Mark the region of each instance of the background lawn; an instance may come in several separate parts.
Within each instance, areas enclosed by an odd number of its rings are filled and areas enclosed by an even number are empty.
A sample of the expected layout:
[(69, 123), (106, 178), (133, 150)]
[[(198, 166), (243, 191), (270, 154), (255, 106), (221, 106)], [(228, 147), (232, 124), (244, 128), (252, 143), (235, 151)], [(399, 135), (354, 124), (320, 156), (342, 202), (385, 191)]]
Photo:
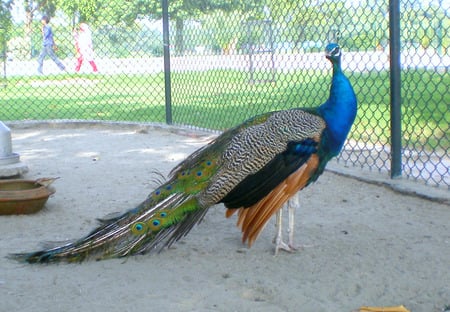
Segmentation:
[[(59, 119), (82, 120), (101, 120), (145, 122), (166, 122), (165, 96), (163, 72), (158, 74), (120, 75), (66, 74), (62, 75), (9, 78), (0, 92), (1, 109), (0, 120), (48, 120)], [(310, 107), (322, 103), (328, 96), (330, 73), (324, 74), (323, 71), (301, 70), (289, 73), (277, 73), (274, 81), (250, 82), (248, 73), (234, 70), (210, 70), (206, 71), (173, 72), (171, 77), (172, 83), (172, 117), (173, 123), (218, 130), (223, 130), (233, 126), (254, 115), (269, 111), (297, 107)], [(449, 148), (448, 132), (450, 95), (447, 90), (450, 83), (450, 75), (437, 76), (435, 71), (413, 70), (402, 72), (402, 111), (404, 140), (411, 146), (425, 146), (432, 149), (438, 145), (445, 150)], [(390, 133), (389, 86), (389, 72), (383, 71), (363, 73), (353, 73), (350, 77), (359, 101), (359, 112), (350, 138), (358, 141), (385, 144), (389, 142)], [(267, 73), (261, 72), (255, 76), (268, 77)]]

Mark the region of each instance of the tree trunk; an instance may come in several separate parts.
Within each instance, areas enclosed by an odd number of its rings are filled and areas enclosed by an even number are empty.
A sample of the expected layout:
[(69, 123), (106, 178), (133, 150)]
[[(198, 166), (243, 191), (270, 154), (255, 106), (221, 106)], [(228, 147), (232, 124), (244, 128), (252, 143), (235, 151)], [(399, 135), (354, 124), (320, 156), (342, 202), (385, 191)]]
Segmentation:
[(30, 60), (33, 56), (33, 51), (32, 32), (33, 32), (32, 25), (33, 18), (34, 14), (33, 10), (26, 9), (25, 22), (25, 39), (30, 45)]

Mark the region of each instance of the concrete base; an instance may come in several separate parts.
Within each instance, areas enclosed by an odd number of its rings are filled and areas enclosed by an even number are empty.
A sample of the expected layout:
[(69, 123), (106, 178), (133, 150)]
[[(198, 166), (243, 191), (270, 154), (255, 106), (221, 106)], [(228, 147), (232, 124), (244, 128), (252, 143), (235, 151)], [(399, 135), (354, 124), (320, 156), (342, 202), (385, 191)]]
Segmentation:
[(12, 177), (15, 176), (24, 174), (28, 172), (28, 166), (27, 166), (21, 162), (17, 162), (13, 164), (4, 165), (0, 166), (0, 178)]
[(11, 153), (9, 156), (1, 157), (0, 158), (0, 168), (5, 165), (9, 165), (11, 164), (18, 163), (20, 159), (20, 157), (19, 155), (15, 153)]

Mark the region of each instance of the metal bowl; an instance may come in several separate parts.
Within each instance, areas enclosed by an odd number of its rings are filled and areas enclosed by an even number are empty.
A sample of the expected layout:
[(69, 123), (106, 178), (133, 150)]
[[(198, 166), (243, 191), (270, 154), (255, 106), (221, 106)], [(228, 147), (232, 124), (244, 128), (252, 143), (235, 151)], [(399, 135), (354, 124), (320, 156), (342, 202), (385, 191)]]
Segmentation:
[(41, 183), (41, 179), (37, 180), (28, 180), (15, 179), (11, 180), (0, 180), (0, 215), (23, 214), (29, 214), (34, 213), (42, 209), (50, 196), (55, 192), (54, 188), (49, 186), (49, 183)]

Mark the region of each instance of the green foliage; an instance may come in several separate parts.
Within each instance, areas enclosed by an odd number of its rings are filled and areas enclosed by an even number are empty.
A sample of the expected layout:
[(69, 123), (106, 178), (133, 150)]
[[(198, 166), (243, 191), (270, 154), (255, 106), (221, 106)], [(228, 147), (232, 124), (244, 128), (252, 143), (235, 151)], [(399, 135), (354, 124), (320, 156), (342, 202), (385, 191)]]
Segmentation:
[(448, 12), (445, 11), (443, 6), (439, 6), (433, 1), (429, 6), (415, 5), (404, 5), (402, 17), (401, 21), (402, 37), (406, 45), (416, 48), (421, 47), (426, 49), (429, 48), (434, 48), (443, 54), (450, 46), (450, 40), (448, 35), (445, 35), (446, 31), (450, 28), (450, 20), (448, 17)]
[(58, 9), (62, 10), (65, 13), (70, 17), (75, 17), (75, 15), (79, 15), (79, 21), (90, 22), (96, 16), (97, 12), (100, 7), (100, 3), (96, 0), (55, 0), (58, 6)]
[[(79, 0), (75, 2), (71, 0), (59, 0), (65, 2), (69, 8), (63, 11), (70, 16), (70, 13), (79, 13), (79, 21), (84, 21), (99, 26), (105, 26), (105, 25), (122, 27), (127, 26), (132, 26), (136, 20), (142, 17), (149, 17), (155, 13), (155, 3), (160, 1), (142, 0), (136, 0), (132, 1), (124, 0), (112, 0), (108, 1), (92, 0)], [(74, 2), (78, 4), (74, 8), (73, 6)]]
[[(338, 39), (347, 51), (361, 51), (387, 48), (388, 38), (388, 0), (377, 1), (373, 0), (355, 3), (342, 0), (334, 1), (324, 1), (309, 0), (305, 1), (277, 0), (228, 1), (218, 0), (176, 0), (169, 2), (169, 12), (171, 19), (171, 42), (176, 54), (182, 54), (201, 46), (207, 51), (226, 52), (243, 46), (248, 40), (244, 22), (255, 20), (271, 20), (275, 46), (286, 50), (321, 51), (326, 42)], [(37, 6), (41, 12), (50, 12), (53, 16), (55, 9), (65, 12), (70, 25), (85, 20), (94, 28), (99, 29), (103, 36), (103, 31), (112, 30), (109, 46), (113, 49), (115, 45), (120, 50), (112, 54), (118, 56), (127, 54), (119, 43), (124, 41), (120, 32), (131, 30), (130, 36), (142, 33), (134, 28), (137, 21), (157, 19), (161, 17), (161, 2), (150, 0), (113, 0), (109, 1), (91, 0), (56, 0), (40, 1), (24, 0), (24, 6)], [(443, 55), (450, 47), (450, 37), (445, 35), (450, 26), (450, 22), (443, 8), (438, 6), (434, 2), (427, 6), (402, 1), (402, 42), (408, 47), (433, 48)], [(162, 53), (162, 48), (152, 44), (151, 48), (143, 49), (155, 55)], [(17, 43), (17, 38), (12, 36), (16, 46), (24, 46)], [(153, 42), (156, 34), (149, 32)], [(31, 53), (20, 53), (26, 55)]]
[(11, 0), (9, 1), (1, 1), (0, 4), (0, 55), (4, 55), (5, 52), (6, 54), (6, 42), (8, 41), (10, 37), (10, 33), (12, 26), (11, 16), (10, 11), (12, 2)]
[(97, 55), (100, 57), (116, 57), (123, 58), (147, 55), (148, 56), (161, 56), (163, 53), (161, 34), (159, 31), (150, 28), (145, 24), (135, 23), (130, 26), (111, 26), (105, 25), (99, 28), (95, 33), (95, 40), (98, 44)]

